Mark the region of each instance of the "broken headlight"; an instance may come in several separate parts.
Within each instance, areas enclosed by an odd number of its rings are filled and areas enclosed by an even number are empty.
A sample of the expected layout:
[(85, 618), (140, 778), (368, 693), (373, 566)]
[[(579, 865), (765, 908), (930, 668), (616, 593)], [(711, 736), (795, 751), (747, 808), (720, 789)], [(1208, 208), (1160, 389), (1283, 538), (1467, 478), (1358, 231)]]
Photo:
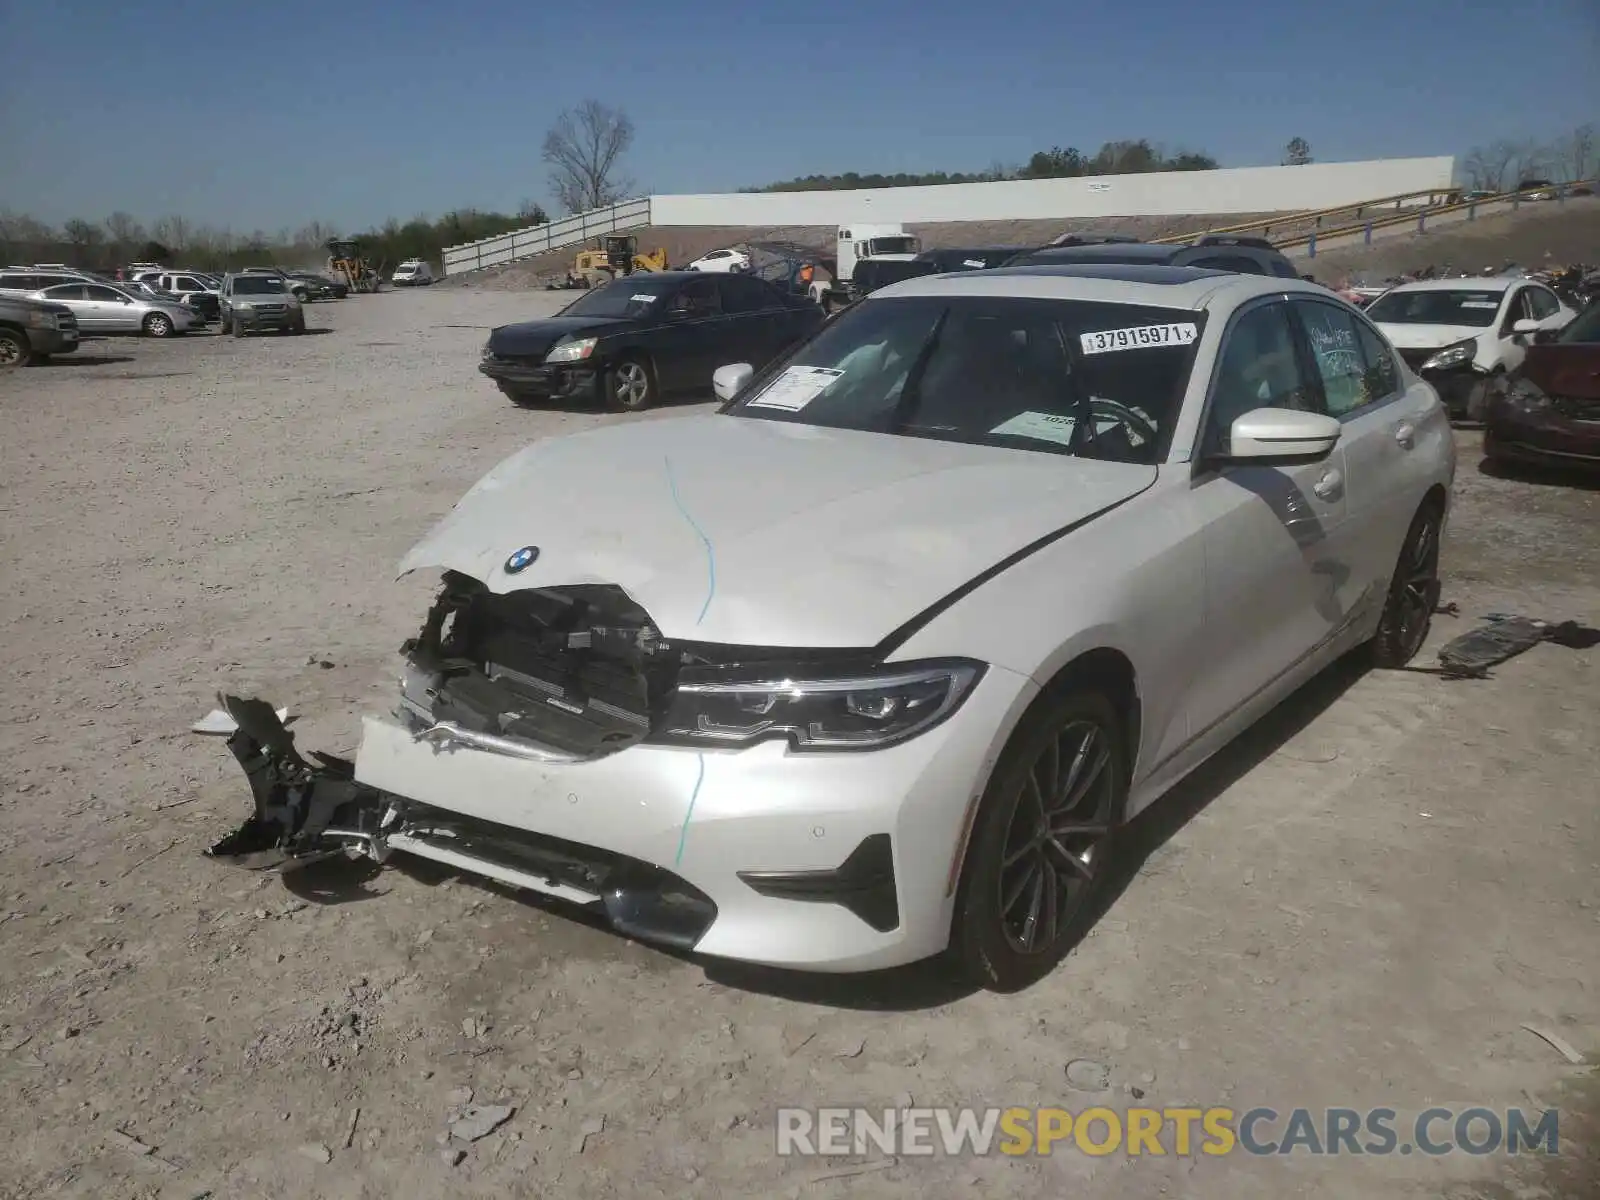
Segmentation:
[(550, 350), (545, 359), (545, 363), (561, 363), (578, 361), (586, 359), (592, 354), (597, 342), (596, 337), (589, 337), (563, 341)]
[(1470, 362), (1475, 358), (1477, 351), (1477, 342), (1475, 338), (1469, 338), (1444, 347), (1422, 363), (1422, 370), (1441, 370), (1459, 366)]
[(838, 677), (767, 678), (744, 681), (679, 682), (663, 728), (668, 739), (679, 743), (741, 747), (772, 738), (788, 738), (796, 750), (871, 750), (902, 742), (928, 730), (954, 712), (983, 673), (983, 665), (966, 659), (889, 665), (872, 671)]
[(1511, 411), (1521, 414), (1531, 414), (1544, 411), (1550, 407), (1549, 398), (1539, 387), (1527, 379), (1520, 378), (1513, 381), (1505, 390), (1503, 402)]

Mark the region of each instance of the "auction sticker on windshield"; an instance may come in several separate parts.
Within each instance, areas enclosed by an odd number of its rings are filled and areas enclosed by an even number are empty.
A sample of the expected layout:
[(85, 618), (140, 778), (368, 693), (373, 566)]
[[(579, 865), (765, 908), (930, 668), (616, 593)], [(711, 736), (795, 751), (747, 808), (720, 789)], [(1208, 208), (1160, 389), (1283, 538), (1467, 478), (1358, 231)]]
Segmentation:
[(1072, 443), (1076, 422), (1074, 417), (1025, 410), (990, 430), (991, 435), (1023, 437), (1065, 445)]
[(746, 408), (770, 408), (793, 412), (797, 412), (803, 409), (845, 373), (838, 369), (804, 366), (790, 366), (756, 396), (746, 402)]
[(658, 299), (654, 294), (635, 294), (630, 297), (630, 302), (651, 303)]
[(1198, 336), (1196, 323), (1170, 323), (1082, 333), (1080, 339), (1082, 354), (1092, 354), (1173, 345), (1186, 345), (1194, 342)]

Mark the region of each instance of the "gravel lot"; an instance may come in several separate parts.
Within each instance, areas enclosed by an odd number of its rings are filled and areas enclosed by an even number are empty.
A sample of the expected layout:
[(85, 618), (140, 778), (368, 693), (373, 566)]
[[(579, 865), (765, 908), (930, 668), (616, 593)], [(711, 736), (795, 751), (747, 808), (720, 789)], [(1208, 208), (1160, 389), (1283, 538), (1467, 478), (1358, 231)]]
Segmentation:
[[(488, 467), (525, 441), (628, 417), (515, 410), (474, 372), (489, 326), (547, 312), (562, 296), (437, 288), (315, 306), (321, 336), (92, 343), (70, 360), (0, 378), (0, 533), (8, 582), (0, 608), (5, 696), (0, 721), (0, 1120), (0, 1196), (430, 1197), (462, 1195), (907, 1197), (1065, 1195), (1226, 1198), (1588, 1195), (1600, 1171), (1583, 1131), (1584, 1075), (1521, 1025), (1548, 1028), (1593, 1057), (1600, 1044), (1600, 832), (1594, 780), (1600, 654), (1542, 645), (1480, 682), (1447, 683), (1430, 674), (1330, 672), (1142, 821), (1146, 858), (1096, 930), (1046, 983), (1016, 998), (961, 994), (931, 968), (866, 979), (809, 980), (680, 961), (491, 887), (420, 867), (253, 876), (206, 861), (199, 852), (246, 813), (246, 783), (219, 742), (185, 733), (223, 685), (295, 707), (302, 747), (351, 750), (359, 709), (387, 683), (397, 645), (418, 627), (432, 582), (391, 583), (398, 557)], [(913, 1159), (870, 1172), (773, 1156), (774, 1109), (780, 1104), (1130, 1104), (1133, 1086), (1153, 1105), (1429, 1107), (1562, 1105), (1563, 1158), (1554, 1168), (1525, 1158), (1092, 1157)], [(1600, 622), (1600, 491), (1481, 476), (1468, 433), (1445, 566), (1461, 619), (1439, 618), (1436, 642), (1495, 609)], [(465, 1087), (516, 1115), (458, 1155), (438, 1141)], [(1063, 1068), (1074, 1058), (1105, 1064), (1113, 1093), (1070, 1089)]]

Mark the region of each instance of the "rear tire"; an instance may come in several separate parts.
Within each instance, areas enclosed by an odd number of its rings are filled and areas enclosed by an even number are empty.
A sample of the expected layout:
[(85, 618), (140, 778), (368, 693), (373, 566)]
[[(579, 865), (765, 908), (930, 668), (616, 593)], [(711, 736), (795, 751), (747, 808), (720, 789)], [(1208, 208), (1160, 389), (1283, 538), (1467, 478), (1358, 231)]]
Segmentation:
[(980, 801), (963, 866), (950, 936), (950, 952), (961, 971), (977, 985), (999, 992), (1018, 992), (1050, 974), (1092, 923), (1113, 861), (1114, 833), (1126, 816), (1128, 758), (1123, 721), (1113, 704), (1101, 693), (1083, 688), (1043, 700), (1027, 714), (1010, 739)]
[(155, 338), (164, 338), (172, 335), (174, 331), (174, 326), (171, 319), (160, 313), (151, 313), (143, 320), (142, 329), (145, 335)]
[(1442, 504), (1430, 498), (1424, 502), (1414, 517), (1403, 544), (1375, 636), (1368, 645), (1372, 665), (1382, 668), (1402, 668), (1416, 655), (1426, 640), (1440, 592), (1438, 576), (1439, 546), (1443, 513)]

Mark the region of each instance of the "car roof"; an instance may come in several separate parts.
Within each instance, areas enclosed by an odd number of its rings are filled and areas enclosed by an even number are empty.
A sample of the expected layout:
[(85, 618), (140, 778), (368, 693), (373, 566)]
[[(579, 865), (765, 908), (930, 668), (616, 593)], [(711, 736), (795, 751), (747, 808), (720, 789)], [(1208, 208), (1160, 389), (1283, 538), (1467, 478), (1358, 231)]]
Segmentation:
[(1116, 262), (1123, 263), (1139, 261), (1155, 263), (1166, 261), (1186, 247), (1174, 245), (1130, 242), (1098, 243), (1075, 246), (1045, 246), (1027, 252), (1037, 262)]
[(1098, 301), (1178, 308), (1203, 308), (1217, 299), (1231, 299), (1236, 303), (1257, 295), (1307, 294), (1323, 298), (1333, 297), (1327, 289), (1303, 281), (1198, 268), (1129, 264), (1056, 265), (1029, 264), (983, 271), (969, 271), (919, 277), (892, 284), (871, 294), (865, 301), (920, 296), (1006, 296), (1024, 298)]
[(1423, 280), (1399, 284), (1390, 290), (1390, 294), (1397, 292), (1446, 291), (1466, 291), (1503, 292), (1518, 283), (1527, 281), (1524, 276), (1469, 276), (1452, 278)]

